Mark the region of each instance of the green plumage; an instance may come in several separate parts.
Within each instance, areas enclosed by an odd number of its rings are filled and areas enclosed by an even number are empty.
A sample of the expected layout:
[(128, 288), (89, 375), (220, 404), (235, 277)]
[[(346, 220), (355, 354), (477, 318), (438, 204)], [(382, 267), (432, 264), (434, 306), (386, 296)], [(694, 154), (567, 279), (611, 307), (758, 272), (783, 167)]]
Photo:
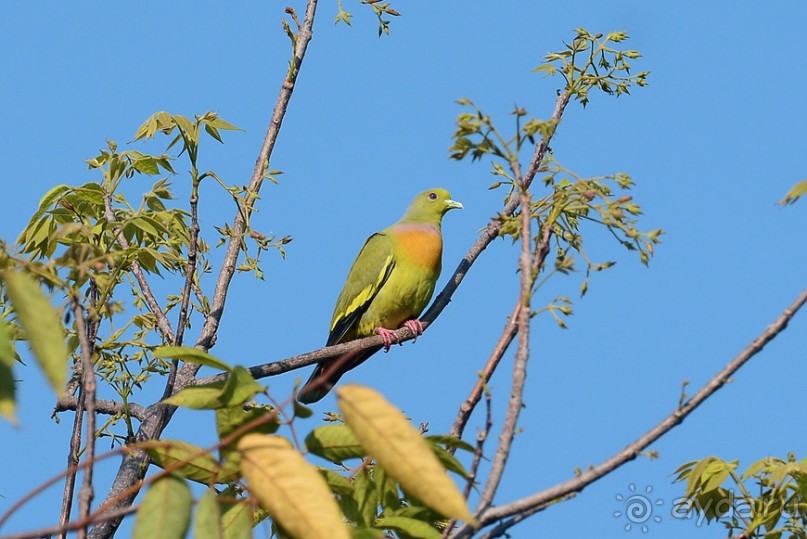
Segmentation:
[[(452, 208), (462, 208), (461, 204), (452, 200), (446, 189), (434, 188), (417, 195), (402, 218), (392, 226), (371, 236), (365, 243), (353, 264), (335, 306), (327, 345), (332, 345), (399, 328), (406, 322), (417, 318), (429, 303), (441, 270), (442, 246), (441, 224), (443, 215)], [(344, 373), (360, 364), (382, 347), (378, 346), (364, 350), (353, 351), (320, 363), (298, 395), (298, 401), (305, 403), (316, 402), (326, 395)]]

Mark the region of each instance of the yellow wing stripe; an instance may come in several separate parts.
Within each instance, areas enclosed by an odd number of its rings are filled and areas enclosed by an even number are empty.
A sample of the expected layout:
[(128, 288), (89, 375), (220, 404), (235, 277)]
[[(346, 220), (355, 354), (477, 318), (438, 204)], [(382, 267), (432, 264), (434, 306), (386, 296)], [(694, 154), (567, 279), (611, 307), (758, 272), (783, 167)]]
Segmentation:
[(394, 258), (391, 253), (384, 262), (374, 282), (363, 288), (350, 303), (347, 307), (344, 312), (335, 317), (329, 331), (333, 331), (339, 321), (344, 319), (354, 312), (362, 307), (373, 298), (380, 288), (388, 274), (388, 269)]

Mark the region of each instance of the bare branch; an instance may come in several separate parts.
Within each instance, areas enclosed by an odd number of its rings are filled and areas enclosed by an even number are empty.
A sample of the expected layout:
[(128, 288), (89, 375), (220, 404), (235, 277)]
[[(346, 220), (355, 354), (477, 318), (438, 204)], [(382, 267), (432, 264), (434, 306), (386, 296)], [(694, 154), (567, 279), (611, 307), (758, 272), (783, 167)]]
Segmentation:
[(68, 532), (85, 528), (90, 524), (95, 524), (114, 519), (121, 519), (127, 515), (136, 512), (140, 506), (125, 506), (90, 518), (86, 518), (71, 522), (61, 524), (57, 526), (4, 536), (3, 539), (39, 539), (57, 534), (63, 534), (62, 537)]
[[(461, 438), (468, 422), (495, 370), (518, 331), (518, 314), (521, 309), (520, 298), (507, 321), (497, 344), (487, 361), (467, 399), (462, 403), (456, 419), (450, 431), (450, 435)], [(543, 264), (549, 252), (549, 242), (552, 234), (551, 227), (544, 225), (542, 239), (538, 247), (530, 270), (535, 274)]]
[[(93, 462), (95, 458), (95, 438), (96, 412), (95, 408), (96, 388), (96, 381), (93, 369), (92, 356), (93, 347), (88, 338), (88, 329), (85, 323), (84, 310), (76, 300), (74, 306), (75, 321), (80, 347), (82, 375), (81, 407), (85, 410), (87, 415), (85, 436), (86, 440), (85, 457), (86, 462)], [(79, 520), (85, 519), (90, 513), (90, 508), (94, 495), (92, 483), (94, 466), (86, 466), (83, 475), (83, 484), (79, 494)], [(86, 536), (88, 523), (78, 529), (78, 539), (84, 539)]]
[(532, 271), (531, 226), (531, 197), (528, 190), (524, 189), (520, 196), (521, 218), (521, 252), (519, 264), (521, 286), (519, 304), (520, 309), (517, 317), (518, 331), (518, 345), (513, 367), (511, 391), (508, 408), (499, 438), (499, 442), (485, 487), (480, 497), (476, 512), (478, 514), (490, 506), (500, 483), (510, 452), (518, 420), (523, 404), (523, 391), (526, 378), (526, 367), (529, 356), (529, 334), (531, 315), (530, 304), (534, 279)]
[[(70, 519), (76, 479), (76, 467), (79, 463), (79, 453), (81, 445), (81, 434), (83, 423), (83, 399), (65, 394), (59, 398), (72, 399), (74, 405), (71, 409), (75, 410), (74, 418), (69, 448), (69, 452), (67, 462), (67, 469), (73, 471), (66, 474), (62, 503), (59, 520), (60, 526), (67, 524)], [(54, 413), (61, 411), (58, 402)], [(66, 539), (66, 534), (62, 533), (59, 539)], [(77, 377), (76, 384), (78, 384)]]
[[(177, 326), (176, 337), (174, 343), (177, 346), (182, 346), (185, 330), (187, 323), (189, 302), (195, 275), (197, 262), (198, 238), (200, 230), (198, 219), (198, 191), (199, 181), (195, 179), (192, 188), (192, 192), (189, 201), (191, 209), (191, 216), (190, 237), (184, 286), (180, 304), (180, 312)], [(170, 387), (166, 392), (170, 395)]]
[(469, 470), (469, 476), (463, 494), (466, 499), (467, 499), (473, 486), (483, 455), (484, 444), (488, 437), (493, 426), (492, 417), (492, 398), (490, 392), (485, 393), (486, 414), (485, 427), (477, 432), (477, 442), (471, 466)]
[[(367, 349), (383, 344), (383, 338), (377, 335), (372, 336), (318, 349), (313, 351), (293, 356), (269, 363), (257, 365), (249, 368), (250, 373), (255, 379), (259, 379), (274, 376), (311, 365), (326, 359), (338, 356), (350, 351)], [(224, 381), (228, 376), (227, 372), (195, 380), (193, 384), (198, 385)], [(396, 331), (398, 345), (414, 338), (412, 331), (404, 326)], [(424, 328), (428, 327), (428, 323), (423, 323)]]
[[(486, 415), (486, 419), (484, 428), (478, 429), (476, 445), (473, 456), (471, 465), (469, 468), (467, 480), (463, 492), (463, 497), (467, 500), (474, 485), (483, 456), (484, 445), (488, 437), (493, 426), (492, 417), (492, 398), (489, 391), (485, 391)], [(450, 521), (443, 531), (442, 535), (442, 539), (447, 539), (453, 531), (458, 521), (455, 519)]]
[[(177, 324), (176, 336), (173, 345), (182, 346), (188, 318), (190, 297), (196, 275), (198, 240), (200, 229), (198, 218), (198, 196), (200, 180), (197, 176), (196, 166), (194, 162), (193, 171), (193, 181), (192, 190), (189, 200), (189, 204), (191, 208), (191, 225), (189, 231), (190, 235), (184, 286), (180, 302), (180, 311)], [(175, 359), (172, 361), (162, 398), (167, 398), (172, 395), (178, 370), (179, 361)]]
[[(501, 532), (488, 537), (497, 537), (503, 535), (508, 528), (523, 519), (523, 515), (533, 514), (543, 510), (556, 501), (579, 492), (589, 485), (639, 456), (647, 447), (678, 425), (726, 383), (745, 364), (783, 331), (793, 317), (807, 302), (807, 289), (804, 289), (781, 315), (719, 372), (702, 387), (696, 394), (645, 434), (599, 465), (585, 471), (581, 475), (542, 491), (504, 505), (488, 509), (478, 517), (482, 526), (510, 517), (514, 517), (500, 524)], [(453, 536), (457, 539), (471, 536), (472, 530), (463, 528)]]
[[(127, 409), (123, 403), (116, 401), (100, 399), (95, 401), (96, 413), (108, 415), (122, 415), (126, 413)], [(74, 411), (78, 409), (79, 405), (79, 399), (73, 396), (66, 395), (62, 395), (58, 398), (54, 412)], [(128, 403), (128, 407), (129, 415), (141, 421), (146, 417), (146, 408), (136, 403)]]

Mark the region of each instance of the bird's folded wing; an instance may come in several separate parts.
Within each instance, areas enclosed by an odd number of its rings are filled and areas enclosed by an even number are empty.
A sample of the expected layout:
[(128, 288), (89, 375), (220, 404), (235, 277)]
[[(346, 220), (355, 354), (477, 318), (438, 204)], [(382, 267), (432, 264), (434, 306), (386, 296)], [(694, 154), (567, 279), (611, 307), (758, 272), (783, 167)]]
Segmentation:
[(331, 324), (330, 333), (327, 343), (328, 346), (339, 343), (345, 335), (359, 320), (388, 279), (395, 265), (393, 241), (384, 233), (375, 233), (367, 240), (359, 253), (350, 270), (345, 284), (336, 304)]

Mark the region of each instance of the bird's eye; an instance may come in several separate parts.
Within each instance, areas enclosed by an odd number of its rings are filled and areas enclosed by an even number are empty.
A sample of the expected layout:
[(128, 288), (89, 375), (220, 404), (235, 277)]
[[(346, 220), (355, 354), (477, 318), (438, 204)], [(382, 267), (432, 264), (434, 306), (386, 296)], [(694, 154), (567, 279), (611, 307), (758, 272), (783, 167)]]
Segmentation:
[(437, 198), (437, 194), (433, 192), (429, 194), (429, 198), (432, 200), (438, 199)]

